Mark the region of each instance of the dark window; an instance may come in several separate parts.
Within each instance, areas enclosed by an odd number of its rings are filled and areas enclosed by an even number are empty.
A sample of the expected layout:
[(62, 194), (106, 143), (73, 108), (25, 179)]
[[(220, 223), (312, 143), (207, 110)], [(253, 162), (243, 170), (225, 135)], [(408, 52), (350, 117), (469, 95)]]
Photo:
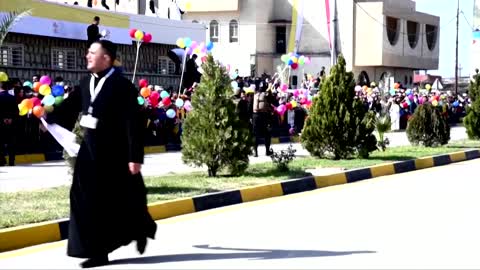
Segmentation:
[(370, 80), (368, 75), (366, 71), (362, 71), (358, 77), (358, 81), (357, 84), (362, 86), (366, 86), (364, 85), (370, 86)]
[(392, 17), (388, 17), (387, 15), (386, 20), (387, 36), (390, 43), (393, 47), (397, 42), (399, 37), (399, 28), (400, 26), (399, 19)]
[(230, 43), (238, 42), (238, 22), (235, 20), (231, 20), (229, 24), (229, 29)]
[(219, 40), (219, 25), (217, 21), (215, 20), (214, 20), (210, 22), (210, 41), (213, 42), (218, 42)]
[(431, 51), (433, 51), (436, 46), (438, 33), (438, 27), (436, 26), (427, 24), (426, 27), (426, 38), (428, 49)]
[(286, 52), (286, 26), (277, 26), (276, 29), (276, 53), (279, 54), (285, 54)]
[(407, 21), (407, 31), (409, 44), (412, 49), (413, 49), (417, 46), (419, 37), (419, 23), (412, 21)]

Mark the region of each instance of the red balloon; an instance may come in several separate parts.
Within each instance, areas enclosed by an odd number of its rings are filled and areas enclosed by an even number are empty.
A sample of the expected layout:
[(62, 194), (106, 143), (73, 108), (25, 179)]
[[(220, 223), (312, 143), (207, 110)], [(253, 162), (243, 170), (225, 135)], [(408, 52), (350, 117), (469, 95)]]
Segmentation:
[(140, 88), (143, 88), (148, 86), (148, 81), (145, 79), (141, 79), (140, 81), (139, 79), (139, 84)]
[(150, 99), (158, 102), (159, 98), (160, 98), (160, 94), (156, 91), (152, 91), (150, 95)]
[(157, 99), (152, 98), (152, 96), (150, 96), (149, 99), (149, 101), (152, 106), (153, 107), (157, 107), (159, 103), (159, 100)]
[(152, 35), (150, 33), (146, 33), (143, 38), (143, 42), (145, 43), (149, 43), (152, 39)]
[(135, 31), (136, 33), (137, 29), (131, 29), (129, 32), (129, 34), (131, 38), (135, 38)]
[(286, 106), (287, 110), (292, 110), (293, 109), (293, 105), (291, 103), (287, 103)]
[(163, 105), (169, 107), (167, 106), (171, 105), (171, 101), (170, 97), (167, 97), (162, 100)]
[(291, 66), (293, 70), (296, 70), (298, 67), (298, 63), (293, 63)]

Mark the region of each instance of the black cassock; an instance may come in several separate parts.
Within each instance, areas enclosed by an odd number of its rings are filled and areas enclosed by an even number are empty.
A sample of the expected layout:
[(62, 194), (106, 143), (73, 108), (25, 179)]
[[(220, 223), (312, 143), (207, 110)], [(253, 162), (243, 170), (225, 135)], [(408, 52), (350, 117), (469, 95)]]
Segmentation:
[[(124, 245), (128, 245), (132, 241), (148, 237), (153, 239), (156, 231), (156, 225), (147, 210), (146, 189), (141, 174), (131, 175), (128, 166), (128, 162), (143, 163), (144, 152), (143, 145), (143, 133), (144, 121), (137, 100), (138, 93), (133, 84), (116, 71), (105, 82), (103, 87), (92, 104), (94, 117), (99, 120), (96, 129), (84, 128), (84, 138), (77, 157), (70, 194), (70, 212), (69, 235), (67, 254), (73, 257), (90, 258), (107, 254)], [(70, 117), (79, 113), (87, 114), (90, 104), (90, 76), (81, 81), (80, 88), (72, 93), (52, 115), (47, 117), (48, 122), (54, 122), (61, 117)], [(99, 74), (99, 78), (105, 76), (110, 69)], [(95, 87), (100, 79), (95, 78)]]

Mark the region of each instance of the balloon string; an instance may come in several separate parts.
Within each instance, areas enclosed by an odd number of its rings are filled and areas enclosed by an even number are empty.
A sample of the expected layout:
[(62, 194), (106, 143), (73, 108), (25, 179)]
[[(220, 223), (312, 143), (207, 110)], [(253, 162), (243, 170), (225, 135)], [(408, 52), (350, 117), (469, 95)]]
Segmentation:
[(132, 83), (134, 83), (137, 69), (137, 65), (139, 56), (139, 51), (141, 44), (141, 42), (137, 41), (137, 46), (136, 59), (135, 64), (134, 71), (132, 79)]
[[(180, 83), (178, 93), (182, 93), (181, 91), (183, 80), (185, 68), (185, 63), (187, 54), (186, 49), (184, 52), (182, 68), (182, 71)], [(185, 94), (184, 91), (183, 94)]]

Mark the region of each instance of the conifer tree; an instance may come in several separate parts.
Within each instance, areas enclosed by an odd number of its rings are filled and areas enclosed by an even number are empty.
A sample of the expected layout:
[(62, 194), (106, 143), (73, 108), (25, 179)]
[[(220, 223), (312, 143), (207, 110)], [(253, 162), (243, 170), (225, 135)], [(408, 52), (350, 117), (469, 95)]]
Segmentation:
[(477, 69), (477, 73), (474, 77), (474, 81), (470, 82), (469, 94), (472, 103), (471, 107), (467, 107), (467, 115), (464, 119), (464, 124), (467, 130), (468, 137), (471, 139), (480, 139), (480, 75)]
[(447, 117), (442, 114), (441, 107), (434, 106), (430, 103), (424, 103), (418, 107), (410, 120), (407, 127), (407, 136), (409, 141), (414, 145), (420, 144), (429, 147), (433, 147), (447, 144), (450, 139), (450, 128)]
[(322, 83), (319, 96), (315, 98), (311, 111), (302, 134), (302, 145), (313, 155), (319, 157), (324, 157), (328, 154), (333, 154), (335, 159), (341, 159), (348, 158), (355, 154), (361, 157), (368, 157), (371, 152), (377, 149), (376, 145), (377, 141), (373, 133), (375, 129), (375, 117), (374, 113), (367, 110), (360, 100), (355, 97), (354, 89), (355, 85), (354, 76), (352, 72), (347, 72), (345, 60), (343, 56), (339, 56), (337, 65), (333, 66), (330, 74)]
[(182, 139), (182, 158), (184, 162), (197, 166), (207, 165), (208, 169), (208, 175), (214, 178), (221, 169), (227, 167), (233, 175), (240, 174), (245, 171), (248, 166), (249, 161), (248, 157), (252, 149), (252, 140), (248, 127), (244, 121), (241, 121), (236, 111), (236, 106), (232, 98), (233, 92), (231, 81), (225, 68), (215, 61), (210, 54), (202, 67), (204, 71), (201, 82), (192, 97), (192, 105), (194, 109), (187, 115), (183, 128)]

